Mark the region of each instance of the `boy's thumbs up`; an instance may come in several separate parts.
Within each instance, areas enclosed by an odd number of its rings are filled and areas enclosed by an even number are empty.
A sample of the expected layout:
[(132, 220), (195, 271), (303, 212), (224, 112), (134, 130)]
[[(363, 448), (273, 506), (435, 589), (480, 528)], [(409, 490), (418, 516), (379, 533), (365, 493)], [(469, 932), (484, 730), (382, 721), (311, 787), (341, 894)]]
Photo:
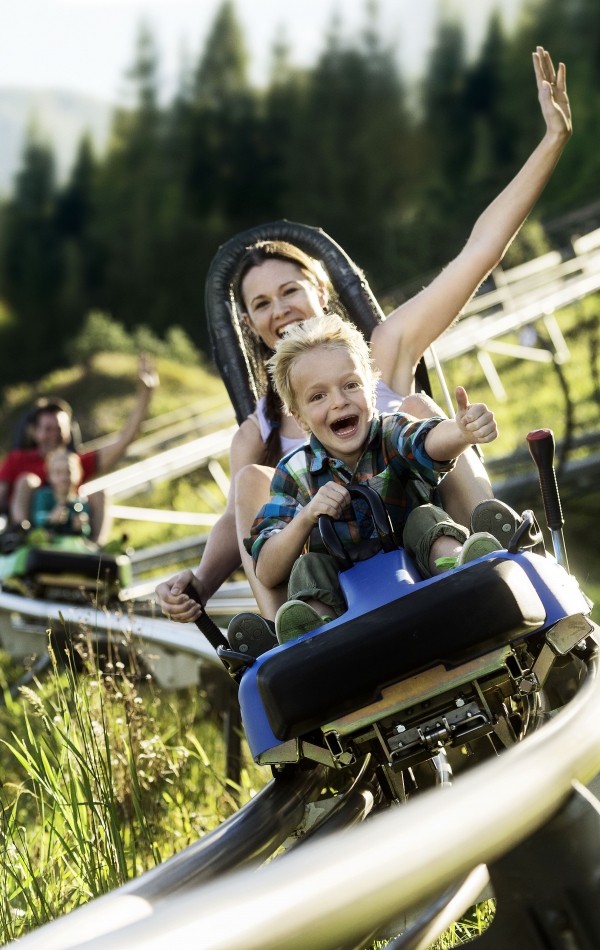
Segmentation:
[(466, 390), (462, 386), (458, 386), (455, 391), (455, 395), (457, 404), (458, 411), (464, 411), (468, 409), (470, 405), (468, 397)]
[(498, 430), (494, 415), (484, 403), (471, 404), (466, 391), (463, 386), (457, 386), (455, 392), (457, 407), (455, 421), (460, 429), (463, 436), (467, 442), (472, 444), (489, 442), (497, 438)]

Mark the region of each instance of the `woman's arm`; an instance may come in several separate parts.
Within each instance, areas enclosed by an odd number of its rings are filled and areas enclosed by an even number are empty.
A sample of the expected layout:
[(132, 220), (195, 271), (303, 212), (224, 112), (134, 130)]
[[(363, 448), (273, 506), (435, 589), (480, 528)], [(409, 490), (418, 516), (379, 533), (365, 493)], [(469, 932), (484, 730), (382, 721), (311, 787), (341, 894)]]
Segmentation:
[(533, 56), (540, 105), (547, 127), (545, 136), (518, 174), (478, 219), (464, 249), (428, 287), (395, 311), (372, 332), (372, 352), (374, 361), (382, 374), (383, 381), (395, 392), (406, 395), (412, 392), (416, 365), (427, 348), (453, 322), (488, 274), (499, 262), (533, 207), (550, 177), (571, 134), (572, 128), (566, 85), (565, 65), (561, 63), (556, 75), (550, 56), (541, 46)]
[(230, 464), (231, 484), (225, 512), (211, 530), (200, 565), (195, 571), (185, 570), (157, 586), (156, 591), (162, 612), (172, 619), (183, 623), (195, 620), (201, 613), (200, 607), (182, 592), (191, 582), (200, 596), (203, 605), (221, 585), (240, 565), (241, 561), (236, 533), (235, 514), (235, 482), (237, 473), (246, 465), (261, 463), (264, 445), (257, 426), (246, 420), (235, 434), (230, 451)]

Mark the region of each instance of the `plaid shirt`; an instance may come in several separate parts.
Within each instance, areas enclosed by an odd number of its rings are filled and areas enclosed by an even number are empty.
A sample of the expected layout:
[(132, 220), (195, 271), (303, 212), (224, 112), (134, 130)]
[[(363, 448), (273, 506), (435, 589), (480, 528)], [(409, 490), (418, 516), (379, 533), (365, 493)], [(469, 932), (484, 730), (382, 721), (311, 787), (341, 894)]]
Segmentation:
[[(316, 494), (325, 483), (333, 481), (343, 485), (365, 484), (377, 491), (386, 505), (397, 541), (401, 542), (405, 522), (411, 511), (431, 498), (440, 481), (455, 465), (455, 459), (442, 462), (431, 459), (424, 447), (426, 435), (443, 419), (436, 417), (423, 421), (402, 413), (380, 415), (374, 418), (364, 450), (353, 473), (339, 460), (330, 458), (313, 433), (308, 443), (285, 456), (278, 465), (271, 484), (271, 498), (258, 513), (253, 523), (247, 545), (256, 564), (262, 546), (271, 535), (282, 530)], [(336, 531), (353, 559), (361, 559), (354, 546), (377, 538), (369, 507), (361, 500), (356, 500), (344, 513), (343, 520), (336, 523)], [(319, 530), (316, 526), (309, 539), (310, 551), (325, 552)], [(369, 555), (375, 553), (371, 542)]]

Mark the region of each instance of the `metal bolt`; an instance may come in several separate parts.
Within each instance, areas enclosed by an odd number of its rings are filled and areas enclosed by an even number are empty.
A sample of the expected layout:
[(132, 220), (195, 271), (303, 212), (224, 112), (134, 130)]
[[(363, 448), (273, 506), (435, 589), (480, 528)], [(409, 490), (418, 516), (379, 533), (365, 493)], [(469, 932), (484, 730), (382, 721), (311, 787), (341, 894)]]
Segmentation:
[(460, 708), (461, 707), (465, 705), (465, 700), (461, 697), (460, 697), (455, 700), (455, 705)]
[(238, 632), (237, 634), (236, 632), (236, 638), (237, 640), (241, 640), (243, 638), (243, 634), (242, 632)]
[(247, 644), (243, 643), (244, 644), (241, 644), (239, 648), (240, 652), (244, 653), (248, 652), (248, 648), (249, 649)]
[(401, 733), (405, 731), (406, 731), (406, 727), (404, 725), (400, 724), (399, 724), (395, 727), (395, 731), (398, 733)]
[(504, 524), (502, 527), (502, 531), (506, 533), (510, 532), (511, 530), (511, 525), (509, 524)]

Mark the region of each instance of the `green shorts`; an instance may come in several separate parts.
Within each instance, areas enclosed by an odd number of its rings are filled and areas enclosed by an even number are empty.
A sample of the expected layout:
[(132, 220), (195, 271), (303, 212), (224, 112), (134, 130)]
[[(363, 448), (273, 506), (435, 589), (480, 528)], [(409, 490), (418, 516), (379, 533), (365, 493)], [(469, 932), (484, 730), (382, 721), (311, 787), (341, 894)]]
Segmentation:
[[(335, 562), (328, 554), (308, 553), (300, 557), (293, 566), (288, 585), (288, 600), (316, 600), (331, 607), (339, 617), (347, 608), (340, 588), (338, 571)], [(454, 522), (446, 512), (430, 503), (415, 508), (410, 514), (404, 527), (403, 542), (407, 554), (412, 558), (423, 577), (428, 578), (432, 576), (429, 570), (429, 556), (432, 545), (442, 535), (451, 536), (463, 544), (469, 536), (469, 531), (465, 527)]]

